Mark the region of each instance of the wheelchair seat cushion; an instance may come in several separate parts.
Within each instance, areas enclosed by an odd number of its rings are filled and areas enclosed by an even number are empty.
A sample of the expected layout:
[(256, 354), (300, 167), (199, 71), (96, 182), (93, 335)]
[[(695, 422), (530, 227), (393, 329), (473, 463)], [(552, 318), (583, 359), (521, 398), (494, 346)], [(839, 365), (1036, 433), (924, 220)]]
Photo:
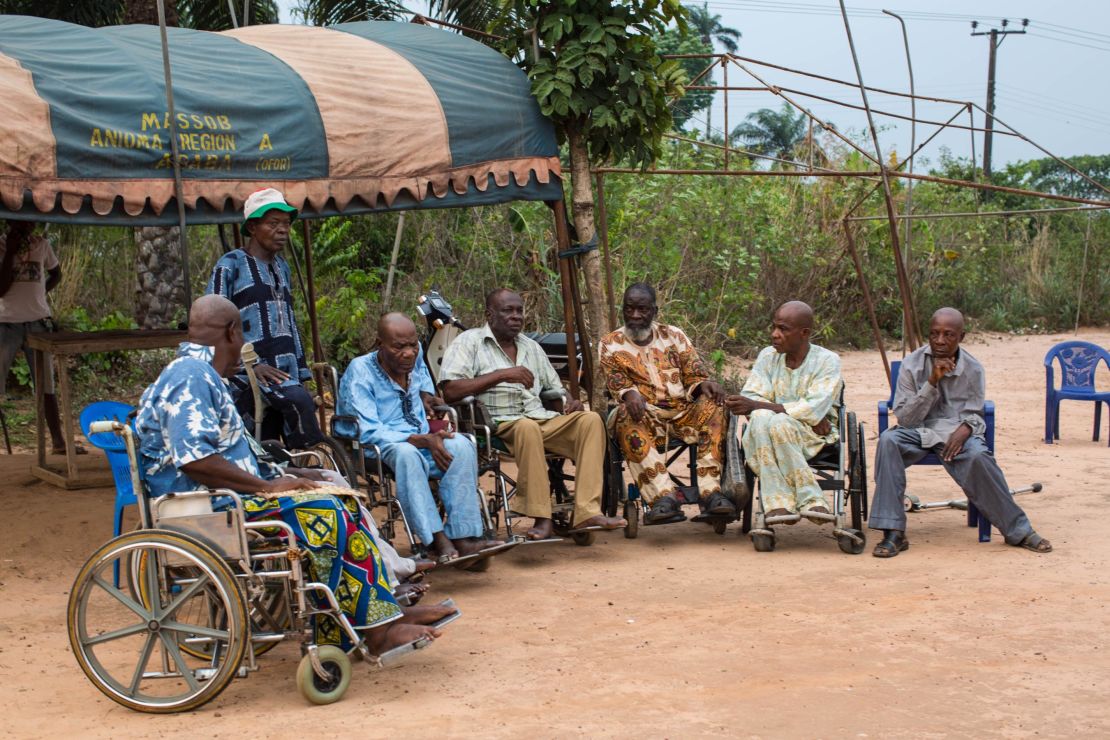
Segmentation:
[(834, 470), (839, 468), (839, 454), (840, 452), (838, 443), (824, 446), (814, 457), (809, 460), (810, 467), (821, 469), (832, 469)]

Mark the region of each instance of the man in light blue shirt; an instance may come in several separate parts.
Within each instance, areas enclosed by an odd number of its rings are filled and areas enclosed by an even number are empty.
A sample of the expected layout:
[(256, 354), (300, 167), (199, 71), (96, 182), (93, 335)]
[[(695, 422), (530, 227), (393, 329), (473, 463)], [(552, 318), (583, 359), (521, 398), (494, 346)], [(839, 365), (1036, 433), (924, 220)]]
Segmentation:
[[(411, 531), (443, 563), (498, 544), (484, 539), (477, 479), (477, 450), (469, 438), (446, 431), (431, 432), (424, 400), (435, 398), (435, 389), (422, 357), (414, 323), (401, 313), (385, 314), (378, 323), (379, 349), (352, 361), (341, 382), (337, 412), (358, 419), (360, 443), (379, 447), (383, 461), (395, 474), (398, 498)], [(438, 494), (446, 514), (446, 523), (441, 518), (428, 479), (439, 479)]]

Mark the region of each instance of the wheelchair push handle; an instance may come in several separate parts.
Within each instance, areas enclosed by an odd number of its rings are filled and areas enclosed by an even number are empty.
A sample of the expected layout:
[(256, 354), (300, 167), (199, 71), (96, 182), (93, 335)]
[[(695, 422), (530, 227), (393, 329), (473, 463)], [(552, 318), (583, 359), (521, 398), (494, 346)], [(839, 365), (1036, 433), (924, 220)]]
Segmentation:
[(89, 426), (89, 434), (106, 433), (113, 433), (118, 434), (126, 428), (126, 424), (115, 420), (102, 420), (91, 422)]

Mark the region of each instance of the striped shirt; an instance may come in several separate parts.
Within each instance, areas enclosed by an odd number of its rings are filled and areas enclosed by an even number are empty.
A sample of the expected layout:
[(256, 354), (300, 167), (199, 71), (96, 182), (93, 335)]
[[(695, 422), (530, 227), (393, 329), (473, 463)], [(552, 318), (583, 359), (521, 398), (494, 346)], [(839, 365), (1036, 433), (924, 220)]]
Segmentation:
[(441, 382), (473, 378), (516, 366), (523, 366), (532, 372), (534, 379), (530, 389), (518, 383), (500, 383), (479, 394), (479, 398), (496, 424), (525, 417), (542, 421), (559, 416), (558, 412), (543, 408), (540, 394), (544, 391), (557, 390), (563, 393), (563, 388), (556, 372), (538, 343), (522, 334), (516, 336), (517, 362), (513, 363), (499, 345), (487, 323), (481, 328), (467, 330), (459, 335), (448, 347), (443, 360), (439, 377)]

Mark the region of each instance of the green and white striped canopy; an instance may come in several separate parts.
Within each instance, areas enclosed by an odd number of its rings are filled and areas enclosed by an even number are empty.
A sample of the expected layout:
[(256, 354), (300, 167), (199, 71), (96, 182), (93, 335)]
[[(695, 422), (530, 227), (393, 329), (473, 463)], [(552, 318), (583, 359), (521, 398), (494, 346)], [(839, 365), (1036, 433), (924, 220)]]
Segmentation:
[[(238, 221), (245, 197), (262, 187), (276, 187), (307, 216), (417, 208), (455, 207), (519, 200), (551, 200), (561, 198), (561, 173), (553, 128), (537, 108), (524, 73), (496, 51), (459, 35), (419, 25), (389, 22), (359, 22), (330, 27), (263, 25), (216, 33), (170, 28), (168, 34), (185, 205), (190, 224)], [(176, 224), (170, 130), (158, 27), (137, 25), (95, 29), (31, 17), (0, 16), (0, 98), (5, 112), (4, 134), (0, 139), (0, 218), (97, 223)]]

